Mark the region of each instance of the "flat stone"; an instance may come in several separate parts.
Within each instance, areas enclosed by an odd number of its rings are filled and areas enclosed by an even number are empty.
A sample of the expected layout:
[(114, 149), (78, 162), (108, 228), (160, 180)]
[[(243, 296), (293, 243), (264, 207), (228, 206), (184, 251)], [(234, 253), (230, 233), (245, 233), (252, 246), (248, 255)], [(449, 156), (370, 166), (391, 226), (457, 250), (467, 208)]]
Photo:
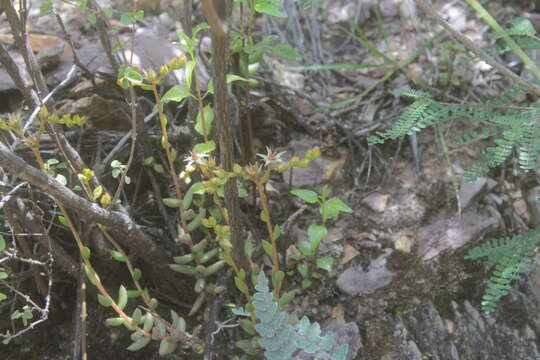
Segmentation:
[(462, 214), (461, 218), (457, 217), (438, 221), (431, 225), (424, 227), (419, 230), (417, 239), (418, 245), (418, 251), (424, 261), (428, 261), (434, 259), (447, 249), (456, 249), (461, 247), (468, 243), (477, 239), (489, 229), (498, 226), (498, 219), (494, 217), (488, 217), (469, 211)]
[(386, 266), (387, 258), (392, 251), (387, 251), (385, 254), (371, 262), (369, 270), (366, 273), (360, 266), (356, 266), (346, 269), (338, 278), (336, 284), (340, 290), (349, 295), (370, 294), (383, 287), (391, 283), (395, 274), (389, 271)]

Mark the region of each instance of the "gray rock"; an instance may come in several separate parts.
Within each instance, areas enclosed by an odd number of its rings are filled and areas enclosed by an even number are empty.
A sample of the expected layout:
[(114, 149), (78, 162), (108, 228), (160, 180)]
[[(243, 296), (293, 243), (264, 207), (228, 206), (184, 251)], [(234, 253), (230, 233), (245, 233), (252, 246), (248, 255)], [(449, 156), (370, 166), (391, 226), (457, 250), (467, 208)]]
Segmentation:
[(382, 225), (391, 228), (400, 228), (417, 225), (422, 220), (426, 213), (426, 208), (425, 206), (415, 193), (408, 193), (406, 194), (400, 195), (393, 199), (391, 199), (392, 204), (386, 208), (385, 212), (382, 215)]
[(460, 188), (459, 194), (459, 198), (462, 210), (464, 210), (468, 207), (473, 203), (484, 196), (496, 187), (498, 184), (495, 180), (488, 178), (482, 177), (473, 182), (463, 181)]
[(337, 285), (339, 289), (349, 295), (370, 294), (376, 290), (385, 286), (391, 283), (395, 274), (391, 272), (386, 268), (387, 258), (390, 254), (391, 250), (387, 249), (386, 253), (377, 259), (373, 260), (368, 271), (363, 271), (362, 267), (356, 266), (347, 269), (337, 278)]
[(471, 212), (466, 212), (460, 217), (441, 220), (431, 225), (421, 228), (418, 233), (417, 244), (418, 242), (418, 251), (424, 261), (428, 261), (434, 258), (447, 249), (457, 249), (478, 238), (489, 229), (498, 225), (498, 220), (494, 217), (487, 217)]

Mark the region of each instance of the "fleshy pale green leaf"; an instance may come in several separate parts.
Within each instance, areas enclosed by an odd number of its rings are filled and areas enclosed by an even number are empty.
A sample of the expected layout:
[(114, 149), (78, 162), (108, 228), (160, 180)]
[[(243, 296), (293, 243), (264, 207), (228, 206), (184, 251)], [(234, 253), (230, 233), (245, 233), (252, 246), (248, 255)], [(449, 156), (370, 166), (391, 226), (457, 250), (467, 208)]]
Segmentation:
[(159, 349), (158, 351), (160, 356), (164, 356), (173, 353), (176, 349), (178, 343), (176, 342), (172, 342), (166, 339), (165, 339), (160, 342)]
[(0, 251), (4, 251), (6, 247), (6, 242), (4, 237), (0, 234)]
[(102, 306), (107, 307), (111, 306), (113, 302), (112, 299), (111, 299), (100, 294), (98, 294), (98, 301)]
[(224, 267), (226, 264), (227, 263), (223, 260), (221, 260), (207, 267), (204, 272), (203, 275), (205, 277), (209, 276), (214, 274)]
[(119, 296), (117, 304), (120, 309), (124, 309), (127, 304), (128, 298), (128, 296), (126, 288), (122, 285), (121, 285), (119, 289)]
[(106, 322), (106, 326), (114, 327), (122, 325), (124, 323), (124, 319), (120, 317), (115, 317), (117, 318), (110, 318), (106, 319), (105, 324)]
[(131, 319), (132, 317), (132, 325), (134, 326), (138, 326), (141, 321), (142, 317), (142, 311), (138, 308), (136, 308), (133, 313)]
[(81, 252), (81, 256), (84, 260), (88, 260), (90, 258), (91, 254), (91, 252), (89, 248), (84, 246)]
[(144, 332), (145, 331), (149, 331), (152, 329), (154, 322), (154, 318), (151, 313), (147, 313), (145, 316), (143, 327)]
[(140, 350), (146, 346), (147, 345), (148, 345), (151, 340), (151, 338), (149, 337), (144, 337), (144, 336), (138, 339), (130, 345), (127, 349), (129, 351), (136, 351)]
[(162, 199), (164, 204), (169, 207), (173, 208), (177, 208), (180, 206), (181, 202), (179, 199), (173, 198), (166, 198)]
[(116, 250), (112, 250), (112, 248), (109, 252), (112, 258), (117, 261), (122, 262), (126, 262), (126, 260), (123, 254), (120, 252)]
[(197, 273), (197, 271), (195, 267), (193, 266), (177, 264), (169, 264), (168, 266), (174, 271), (187, 275), (196, 275)]
[(262, 241), (263, 248), (265, 252), (268, 256), (272, 257), (273, 253), (273, 248), (271, 243), (265, 240)]
[(191, 263), (193, 260), (193, 254), (190, 253), (185, 255), (174, 257), (173, 259), (175, 263), (183, 265)]
[(140, 280), (142, 276), (142, 272), (141, 269), (137, 268), (134, 268), (132, 276), (135, 281), (136, 281)]

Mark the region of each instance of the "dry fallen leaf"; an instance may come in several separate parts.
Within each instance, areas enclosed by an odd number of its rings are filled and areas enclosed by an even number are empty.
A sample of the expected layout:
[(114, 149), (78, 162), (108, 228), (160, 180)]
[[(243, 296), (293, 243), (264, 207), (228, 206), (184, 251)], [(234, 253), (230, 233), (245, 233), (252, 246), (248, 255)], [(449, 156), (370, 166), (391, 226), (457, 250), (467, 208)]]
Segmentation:
[(324, 239), (325, 242), (332, 242), (330, 243), (336, 242), (344, 238), (343, 232), (340, 229), (336, 228), (331, 228), (333, 229), (329, 230), (327, 235)]
[(329, 180), (334, 179), (340, 177), (341, 171), (347, 160), (348, 156), (346, 153), (345, 153), (340, 156), (340, 158), (336, 160), (331, 162), (324, 170), (325, 175), (324, 176), (325, 180)]
[(348, 262), (360, 254), (354, 247), (348, 244), (344, 246), (343, 255), (341, 262), (343, 264), (344, 264)]
[(382, 194), (377, 192), (372, 194), (371, 194), (362, 200), (362, 203), (366, 205), (372, 210), (381, 213), (385, 211), (387, 206), (390, 195), (386, 194)]

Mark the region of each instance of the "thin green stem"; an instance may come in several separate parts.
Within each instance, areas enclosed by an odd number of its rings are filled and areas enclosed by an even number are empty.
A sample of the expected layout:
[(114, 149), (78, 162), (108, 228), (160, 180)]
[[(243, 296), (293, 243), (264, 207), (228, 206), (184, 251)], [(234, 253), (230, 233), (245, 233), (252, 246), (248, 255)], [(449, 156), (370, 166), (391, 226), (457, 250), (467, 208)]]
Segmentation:
[(448, 148), (446, 142), (445, 137), (442, 131), (442, 126), (436, 124), (437, 133), (439, 138), (445, 159), (450, 170), (451, 175), (451, 179), (452, 185), (456, 194), (457, 201), (458, 207), (458, 212), (461, 216), (461, 204), (459, 194), (459, 184), (457, 180), (456, 174), (452, 164), (452, 162)]
[(467, 2), (489, 26), (499, 34), (503, 40), (510, 48), (520, 59), (532, 72), (539, 81), (540, 79), (540, 70), (535, 63), (523, 50), (508, 34), (497, 22), (485, 8), (476, 0), (467, 0)]

